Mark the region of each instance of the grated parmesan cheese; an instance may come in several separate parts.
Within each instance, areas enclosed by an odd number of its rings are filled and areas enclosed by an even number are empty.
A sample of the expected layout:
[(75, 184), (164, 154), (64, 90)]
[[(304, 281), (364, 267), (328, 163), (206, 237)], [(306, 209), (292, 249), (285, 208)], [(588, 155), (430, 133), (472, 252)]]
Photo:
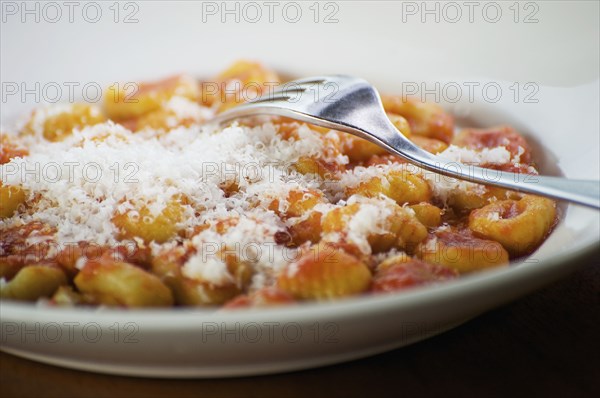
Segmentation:
[[(219, 131), (209, 126), (180, 127), (164, 135), (147, 131), (135, 134), (120, 125), (108, 122), (76, 131), (64, 141), (53, 143), (42, 140), (32, 143), (29, 156), (14, 159), (0, 167), (1, 180), (9, 185), (20, 185), (30, 192), (40, 193), (41, 199), (36, 203), (33, 215), (24, 214), (2, 221), (2, 225), (39, 220), (57, 228), (57, 239), (60, 243), (90, 241), (100, 244), (116, 244), (116, 230), (110, 219), (116, 214), (132, 210), (131, 216), (135, 217), (137, 205), (144, 204), (153, 216), (159, 214), (173, 195), (185, 195), (193, 204), (187, 206), (183, 229), (202, 222), (194, 217), (194, 205), (203, 207), (202, 219), (210, 219), (235, 212), (243, 215), (252, 213), (252, 204), (267, 204), (275, 197), (284, 202), (288, 192), (293, 189), (318, 187), (313, 177), (305, 176), (291, 171), (290, 167), (301, 156), (314, 156), (326, 151), (325, 143), (318, 134), (307, 128), (299, 128), (301, 141), (281, 140), (272, 124), (251, 128), (234, 124)], [(239, 185), (239, 192), (226, 199), (220, 184), (233, 177)], [(249, 236), (255, 235), (255, 231), (247, 230)], [(171, 105), (183, 103), (176, 99)], [(231, 236), (233, 242), (239, 237)]]
[(163, 104), (163, 108), (173, 113), (177, 119), (181, 120), (186, 119), (191, 119), (197, 122), (202, 122), (212, 117), (213, 113), (210, 108), (204, 107), (195, 102), (180, 96), (174, 96)]
[(345, 221), (348, 228), (345, 234), (334, 233), (330, 233), (323, 237), (323, 240), (327, 242), (339, 242), (345, 239), (350, 242), (356, 245), (361, 252), (368, 255), (371, 254), (371, 247), (368, 241), (369, 235), (383, 234), (387, 232), (389, 224), (388, 218), (393, 214), (395, 202), (390, 199), (383, 197), (377, 199), (364, 197), (359, 195), (354, 195), (349, 198), (347, 202), (341, 201), (335, 206), (342, 207), (345, 205), (360, 204), (359, 210), (354, 214), (345, 216)]
[[(511, 159), (511, 153), (503, 146), (492, 148), (485, 148), (479, 151), (451, 145), (445, 150), (438, 154), (450, 162), (459, 162), (468, 165), (473, 165), (483, 167), (490, 165), (503, 165), (508, 164), (516, 159)], [(421, 174), (429, 184), (435, 197), (439, 199), (446, 205), (448, 199), (455, 193), (460, 191), (465, 192), (472, 192), (479, 195), (485, 195), (486, 189), (484, 185), (470, 182), (438, 174), (423, 170), (421, 170)]]
[(489, 212), (487, 215), (487, 219), (491, 221), (499, 221), (501, 218), (499, 213), (497, 212)]
[(438, 154), (440, 156), (451, 161), (472, 165), (499, 165), (508, 164), (511, 160), (511, 153), (503, 146), (492, 148), (484, 148), (481, 150), (476, 150), (450, 145), (448, 148)]
[(203, 254), (196, 254), (187, 261), (182, 268), (182, 274), (191, 279), (205, 281), (214, 285), (222, 285), (233, 280), (233, 278), (229, 272), (225, 263), (219, 259), (212, 257), (208, 257)]

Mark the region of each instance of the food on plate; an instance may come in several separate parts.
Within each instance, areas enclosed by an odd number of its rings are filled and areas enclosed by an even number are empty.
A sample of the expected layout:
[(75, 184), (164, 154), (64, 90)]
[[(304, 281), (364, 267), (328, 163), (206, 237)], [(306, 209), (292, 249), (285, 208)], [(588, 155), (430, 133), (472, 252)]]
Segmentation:
[[(219, 127), (207, 122), (219, 113), (262, 94), (283, 83), (276, 73), (256, 62), (241, 61), (209, 80), (180, 75), (153, 82), (115, 84), (106, 89), (103, 104), (56, 104), (36, 109), (18, 131), (2, 133), (0, 155), (0, 293), (3, 300), (39, 301), (54, 306), (111, 306), (127, 308), (189, 306), (232, 309), (281, 305), (403, 291), (425, 285), (440, 284), (480, 270), (509, 265), (510, 261), (531, 253), (544, 242), (557, 220), (556, 204), (549, 199), (463, 181), (425, 171), (356, 136), (279, 117), (252, 117)], [(381, 99), (391, 122), (408, 138), (426, 150), (456, 162), (521, 173), (537, 174), (534, 154), (525, 137), (509, 126), (457, 129), (452, 116), (439, 105), (386, 94)]]

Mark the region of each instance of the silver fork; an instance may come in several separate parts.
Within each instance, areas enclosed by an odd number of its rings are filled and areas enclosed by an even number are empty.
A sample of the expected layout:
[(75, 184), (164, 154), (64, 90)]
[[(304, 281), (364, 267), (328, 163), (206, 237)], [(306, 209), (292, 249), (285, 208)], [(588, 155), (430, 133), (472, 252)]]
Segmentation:
[(487, 169), (453, 162), (425, 151), (414, 144), (395, 128), (386, 115), (379, 95), (375, 88), (365, 80), (349, 76), (334, 75), (308, 78), (294, 81), (285, 84), (282, 89), (264, 95), (256, 100), (230, 109), (217, 116), (211, 123), (222, 123), (239, 118), (260, 115), (278, 115), (352, 134), (368, 140), (405, 159), (423, 169), (460, 179), (568, 201), (600, 209), (600, 182), (591, 180), (573, 180), (559, 177), (526, 175)]

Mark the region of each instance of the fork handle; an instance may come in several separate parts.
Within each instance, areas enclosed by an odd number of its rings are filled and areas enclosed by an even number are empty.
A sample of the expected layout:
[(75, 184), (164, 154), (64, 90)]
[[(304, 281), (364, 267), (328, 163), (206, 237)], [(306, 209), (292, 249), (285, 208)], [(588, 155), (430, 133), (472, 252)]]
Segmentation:
[[(447, 176), (485, 185), (490, 185), (576, 203), (590, 207), (600, 209), (600, 181), (594, 180), (577, 180), (558, 177), (527, 174), (520, 174), (472, 166), (450, 161), (443, 163), (443, 158), (432, 154), (418, 147), (400, 133), (387, 119), (376, 118), (370, 121), (375, 131), (380, 132), (377, 136), (354, 125), (337, 125), (337, 129), (357, 135), (385, 147), (391, 152), (405, 159), (423, 169)], [(328, 127), (332, 127), (329, 122), (316, 118), (303, 120)]]
[[(405, 159), (423, 169), (447, 176), (485, 185), (491, 185), (509, 189), (576, 203), (590, 207), (600, 209), (600, 181), (594, 180), (576, 180), (559, 177), (514, 173), (478, 167), (450, 161), (443, 163), (443, 158), (432, 154), (415, 145), (398, 131), (387, 118), (374, 118), (370, 122), (374, 131), (378, 131), (379, 134), (375, 135), (354, 125), (337, 125), (337, 129), (357, 135), (387, 148), (387, 150)], [(311, 120), (303, 120), (331, 128), (331, 124), (316, 117)]]
[(449, 164), (443, 165), (434, 165), (422, 163), (420, 167), (444, 175), (487, 185), (493, 185), (517, 191), (535, 194), (561, 200), (565, 200), (595, 208), (600, 208), (600, 182), (591, 180), (576, 180), (558, 177), (527, 174), (520, 174), (477, 167), (455, 163), (451, 165), (458, 165), (457, 170), (449, 169)]
[(404, 137), (394, 142), (384, 144), (390, 151), (416, 164), (423, 169), (447, 176), (482, 184), (497, 186), (517, 191), (540, 195), (556, 199), (569, 201), (598, 209), (600, 208), (600, 181), (590, 180), (576, 180), (559, 177), (528, 174), (521, 174), (478, 167), (455, 162), (440, 163), (440, 158), (420, 149), (411, 148), (412, 152), (402, 151), (401, 148), (407, 145)]

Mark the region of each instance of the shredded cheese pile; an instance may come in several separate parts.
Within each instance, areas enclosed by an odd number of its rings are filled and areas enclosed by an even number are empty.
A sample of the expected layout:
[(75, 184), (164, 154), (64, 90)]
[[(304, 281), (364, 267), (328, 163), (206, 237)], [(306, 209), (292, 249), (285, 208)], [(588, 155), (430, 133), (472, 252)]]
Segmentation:
[[(287, 209), (286, 197), (291, 190), (321, 189), (332, 203), (316, 205), (315, 210), (325, 214), (333, 208), (360, 201), (363, 205), (348, 225), (348, 238), (366, 253), (370, 253), (367, 235), (381, 232), (381, 226), (391, 209), (353, 196), (346, 202), (339, 200), (345, 189), (404, 165), (393, 164), (354, 168), (341, 174), (338, 182), (325, 184), (314, 175), (302, 175), (292, 168), (302, 156), (315, 156), (340, 165), (347, 165), (348, 157), (338, 154), (334, 156), (328, 151), (326, 138), (337, 139), (334, 132), (329, 136), (313, 131), (305, 125), (298, 127), (296, 139), (283, 139), (273, 124), (268, 123), (252, 128), (235, 123), (222, 129), (208, 125), (174, 128), (167, 133), (148, 129), (135, 133), (111, 121), (77, 130), (62, 142), (47, 142), (37, 135), (25, 139), (31, 155), (14, 159), (0, 167), (3, 184), (23, 186), (35, 201), (31, 212), (18, 214), (0, 222), (0, 227), (5, 228), (38, 220), (56, 228), (56, 241), (60, 244), (70, 244), (82, 241), (93, 242), (100, 245), (118, 244), (118, 232), (111, 220), (114, 215), (132, 212), (142, 204), (148, 208), (152, 216), (158, 215), (175, 195), (185, 196), (184, 217), (177, 229), (185, 230), (212, 220), (234, 216), (239, 217), (239, 222), (220, 235), (211, 229), (200, 232), (190, 242), (198, 249), (181, 270), (186, 277), (203, 279), (219, 284), (231, 277), (222, 261), (203, 258), (201, 245), (212, 242), (224, 247), (245, 244), (257, 259), (256, 267), (263, 271), (256, 274), (254, 284), (261, 285), (265, 278), (291, 261), (283, 248), (275, 244), (272, 236), (286, 228), (286, 223), (267, 208), (277, 198), (280, 211)], [(483, 164), (503, 164), (514, 161), (505, 147), (476, 151), (451, 146), (440, 154), (450, 161)], [(174, 115), (173, 126), (179, 119), (208, 120), (215, 112), (176, 95), (164, 105)], [(476, 189), (482, 186), (425, 172), (415, 167), (416, 172), (422, 172), (437, 197), (443, 200), (453, 190)], [(63, 105), (37, 113), (33, 125), (34, 130), (42, 128), (46, 116), (66, 111)], [(233, 181), (239, 186), (235, 193), (227, 196), (222, 186)]]

